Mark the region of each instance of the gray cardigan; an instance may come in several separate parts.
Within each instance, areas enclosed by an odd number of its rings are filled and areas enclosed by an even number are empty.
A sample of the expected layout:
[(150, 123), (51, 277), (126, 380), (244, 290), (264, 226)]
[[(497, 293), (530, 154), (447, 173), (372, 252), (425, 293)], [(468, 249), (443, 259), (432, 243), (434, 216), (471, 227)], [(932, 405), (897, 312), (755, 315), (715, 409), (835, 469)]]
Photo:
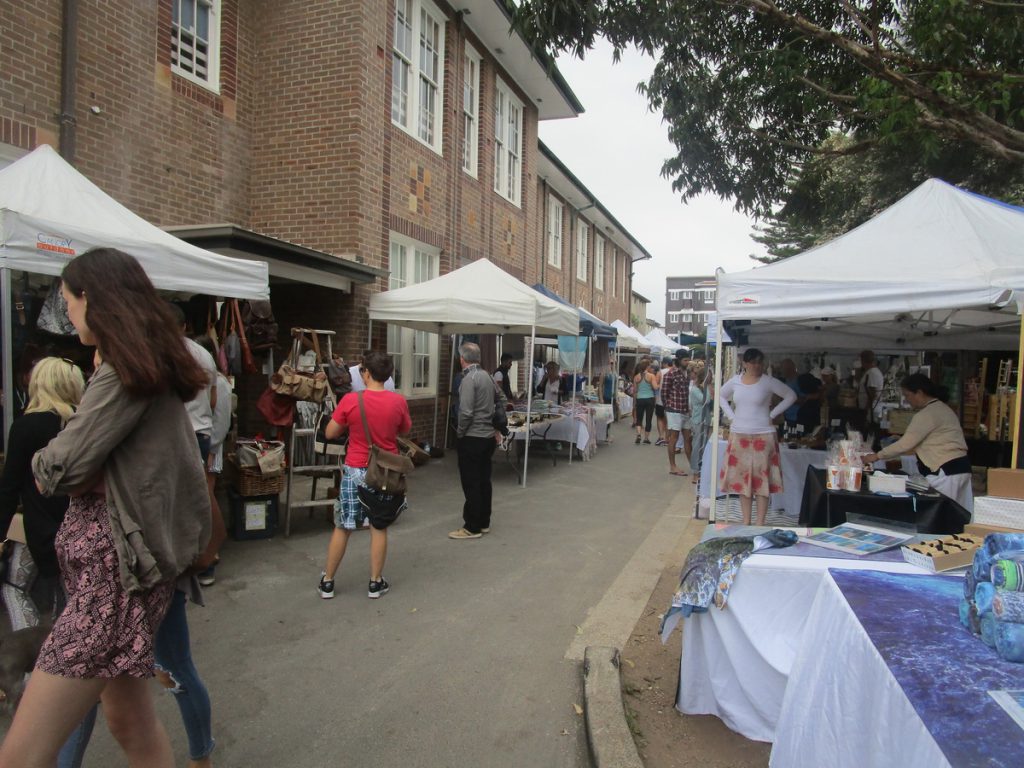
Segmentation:
[(492, 378), (476, 364), (471, 364), (465, 368), (459, 392), (459, 409), (457, 431), (457, 437), (472, 437), (493, 438), (496, 431), (492, 423), (496, 400), (504, 407), (505, 399)]
[(209, 497), (198, 445), (182, 401), (172, 390), (153, 397), (135, 397), (126, 392), (116, 371), (108, 364), (101, 364), (91, 379), (80, 406), (61, 433), (33, 457), (32, 469), (44, 495), (83, 493), (104, 479), (112, 534), (118, 557), (120, 581), (128, 592), (145, 591), (160, 583), (176, 579), (203, 551), (211, 536)]

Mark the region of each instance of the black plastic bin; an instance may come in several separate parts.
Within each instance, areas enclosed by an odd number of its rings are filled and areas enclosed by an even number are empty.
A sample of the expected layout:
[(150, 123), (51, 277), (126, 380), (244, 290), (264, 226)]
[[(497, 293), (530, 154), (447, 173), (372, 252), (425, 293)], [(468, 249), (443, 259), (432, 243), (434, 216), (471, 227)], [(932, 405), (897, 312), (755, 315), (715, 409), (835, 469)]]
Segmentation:
[(270, 538), (274, 535), (278, 522), (279, 494), (241, 497), (234, 489), (228, 489), (231, 514), (231, 535), (236, 540), (246, 540)]

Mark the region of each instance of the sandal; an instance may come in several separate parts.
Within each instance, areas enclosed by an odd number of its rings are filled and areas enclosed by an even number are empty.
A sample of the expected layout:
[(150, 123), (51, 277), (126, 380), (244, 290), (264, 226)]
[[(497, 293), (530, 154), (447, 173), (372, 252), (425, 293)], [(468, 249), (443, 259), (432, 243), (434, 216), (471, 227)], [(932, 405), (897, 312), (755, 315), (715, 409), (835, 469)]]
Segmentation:
[(688, 476), (686, 475), (689, 474), (684, 471), (680, 470), (672, 471), (670, 469), (670, 475), (681, 476)]

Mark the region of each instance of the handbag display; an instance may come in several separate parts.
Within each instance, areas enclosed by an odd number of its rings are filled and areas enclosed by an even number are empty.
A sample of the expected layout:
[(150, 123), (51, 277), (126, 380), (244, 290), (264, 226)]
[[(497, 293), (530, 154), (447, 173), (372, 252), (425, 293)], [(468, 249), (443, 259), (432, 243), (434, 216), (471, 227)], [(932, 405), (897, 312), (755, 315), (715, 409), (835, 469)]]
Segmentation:
[(279, 441), (255, 440), (239, 439), (236, 444), (236, 453), (239, 466), (252, 469), (258, 469), (263, 476), (271, 477), (283, 474), (285, 464), (284, 449), (284, 443)]
[(295, 402), (293, 398), (279, 394), (269, 387), (259, 397), (256, 404), (257, 409), (269, 425), (281, 427), (288, 427), (292, 425), (294, 416)]
[(321, 403), (326, 395), (327, 387), (327, 375), (321, 372), (310, 372), (300, 371), (287, 362), (280, 366), (278, 370), (271, 378), (270, 388), (278, 394), (297, 400)]
[[(404, 507), (404, 497), (406, 490), (406, 475), (414, 469), (412, 461), (406, 456), (383, 450), (373, 443), (365, 413), (363, 398), (363, 392), (359, 392), (358, 397), (360, 413), (369, 449), (369, 460), (363, 484), (378, 493), (374, 494), (360, 494), (361, 503), (365, 495), (370, 503), (378, 502), (376, 511), (364, 502), (371, 517), (371, 524), (375, 527), (372, 516), (375, 511), (386, 516), (392, 514), (396, 517)], [(393, 497), (401, 497), (400, 501)]]

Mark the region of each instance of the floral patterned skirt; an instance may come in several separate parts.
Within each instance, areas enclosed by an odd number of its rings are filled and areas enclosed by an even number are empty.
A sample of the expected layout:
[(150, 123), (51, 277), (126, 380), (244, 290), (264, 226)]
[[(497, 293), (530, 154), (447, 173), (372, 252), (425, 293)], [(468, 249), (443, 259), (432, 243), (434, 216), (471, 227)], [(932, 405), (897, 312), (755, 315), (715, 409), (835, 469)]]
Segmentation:
[(71, 678), (149, 677), (153, 675), (153, 643), (155, 634), (169, 606), (174, 588), (174, 582), (163, 583), (144, 593), (128, 593), (120, 582), (118, 560), (112, 537), (106, 498), (95, 494), (72, 498), (63, 523), (56, 536), (56, 548), (67, 594), (67, 604), (40, 652), (35, 668), (51, 674)]
[(744, 496), (766, 496), (783, 491), (783, 486), (777, 437), (774, 433), (750, 435), (730, 432), (726, 451), (725, 464), (720, 473), (720, 480), (722, 488), (726, 493)]

